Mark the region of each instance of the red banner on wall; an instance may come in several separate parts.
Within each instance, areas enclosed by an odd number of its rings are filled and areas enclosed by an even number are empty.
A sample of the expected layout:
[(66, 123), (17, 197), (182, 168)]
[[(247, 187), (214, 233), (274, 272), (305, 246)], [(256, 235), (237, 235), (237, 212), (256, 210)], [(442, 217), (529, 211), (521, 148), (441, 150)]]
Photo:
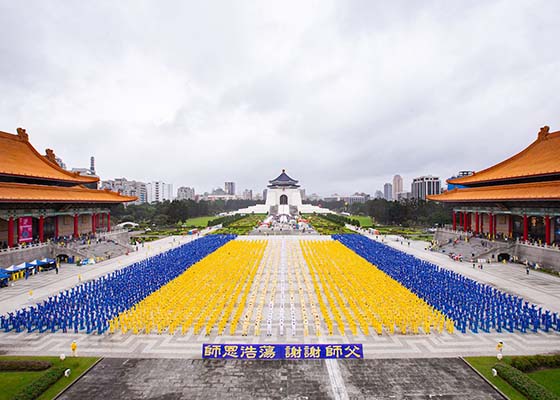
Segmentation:
[(32, 235), (32, 226), (33, 228), (32, 221), (32, 217), (21, 217), (18, 221), (18, 232), (19, 242), (31, 242), (33, 238)]

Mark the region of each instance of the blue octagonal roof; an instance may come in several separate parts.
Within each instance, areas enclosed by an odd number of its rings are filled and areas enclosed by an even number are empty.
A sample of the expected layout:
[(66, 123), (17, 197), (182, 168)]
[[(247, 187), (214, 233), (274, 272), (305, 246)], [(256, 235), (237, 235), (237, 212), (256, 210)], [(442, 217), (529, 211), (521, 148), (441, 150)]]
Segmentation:
[(269, 187), (276, 186), (293, 186), (297, 187), (300, 185), (297, 185), (298, 181), (293, 179), (286, 174), (284, 169), (283, 169), (281, 174), (276, 178), (268, 182), (270, 183)]

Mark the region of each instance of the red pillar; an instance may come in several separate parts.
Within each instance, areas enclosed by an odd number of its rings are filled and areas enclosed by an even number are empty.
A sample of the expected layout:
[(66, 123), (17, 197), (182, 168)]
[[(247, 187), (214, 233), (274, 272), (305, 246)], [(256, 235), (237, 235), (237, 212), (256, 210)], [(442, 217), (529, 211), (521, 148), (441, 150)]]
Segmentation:
[(508, 217), (508, 237), (511, 238), (512, 238), (513, 234), (513, 215), (510, 214)]
[(464, 232), (467, 232), (468, 228), (468, 216), (467, 212), (464, 212), (463, 215), (463, 228)]
[(110, 232), (111, 230), (111, 224), (110, 213), (107, 213), (107, 232)]
[(489, 213), (489, 233), (491, 240), (494, 236), (493, 237), (494, 233), (493, 229), (494, 225), (493, 219), (493, 214), (491, 213)]
[(39, 242), (44, 242), (44, 217), (42, 214), (39, 218), (39, 223), (38, 227), (39, 233)]
[(457, 215), (455, 211), (453, 211), (453, 216), (452, 214), (453, 222), (453, 230), (455, 231), (457, 228)]
[(79, 227), (78, 214), (75, 214), (74, 217), (74, 236), (75, 238), (79, 237)]
[(58, 238), (59, 234), (59, 216), (54, 216), (54, 234), (55, 238)]
[(92, 213), (92, 233), (95, 234), (96, 232), (96, 214), (94, 213)]
[(479, 214), (477, 211), (475, 214), (475, 234), (478, 234), (479, 232), (480, 227), (479, 222)]
[(8, 224), (8, 247), (14, 247), (14, 221), (13, 217), (9, 217)]
[(528, 240), (528, 218), (526, 214), (524, 214), (523, 217), (523, 240), (526, 241)]
[(551, 244), (550, 225), (550, 218), (547, 214), (547, 216), (545, 216), (545, 241), (547, 245), (549, 245)]
[(468, 231), (472, 231), (472, 213), (469, 213), (468, 216)]

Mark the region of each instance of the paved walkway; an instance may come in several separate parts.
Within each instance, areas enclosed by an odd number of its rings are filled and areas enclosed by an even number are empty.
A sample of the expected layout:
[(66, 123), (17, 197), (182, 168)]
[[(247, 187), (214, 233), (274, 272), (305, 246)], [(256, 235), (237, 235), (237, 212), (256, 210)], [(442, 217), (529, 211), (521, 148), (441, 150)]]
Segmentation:
[(94, 399), (211, 399), (334, 399), (338, 400), (355, 399), (421, 399), (434, 398), (483, 400), (503, 398), (463, 361), (459, 359), (350, 360), (265, 361), (119, 359), (105, 358), (86, 375), (67, 390), (60, 398), (65, 400), (89, 398)]
[(133, 358), (201, 358), (203, 343), (261, 344), (265, 343), (324, 344), (359, 343), (363, 344), (365, 358), (373, 359), (394, 358), (419, 358), (496, 355), (496, 344), (500, 341), (504, 341), (504, 355), (524, 355), (560, 352), (560, 334), (556, 333), (466, 333), (418, 335), (370, 335), (342, 336), (338, 335), (317, 337), (313, 336), (266, 335), (239, 337), (241, 336), (193, 335), (191, 330), (186, 335), (153, 334), (145, 335), (121, 334), (89, 335), (81, 333), (0, 333), (0, 354), (37, 355), (50, 355), (69, 354), (71, 341), (77, 341), (79, 355)]

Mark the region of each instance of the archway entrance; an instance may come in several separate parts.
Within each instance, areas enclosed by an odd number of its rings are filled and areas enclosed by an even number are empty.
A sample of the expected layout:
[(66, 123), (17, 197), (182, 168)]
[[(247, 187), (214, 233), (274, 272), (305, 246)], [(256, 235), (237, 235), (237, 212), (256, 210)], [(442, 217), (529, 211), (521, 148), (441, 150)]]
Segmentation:
[(280, 196), (280, 205), (287, 205), (288, 203), (288, 199), (287, 195), (284, 194)]
[(507, 262), (509, 262), (511, 257), (510, 256), (508, 253), (500, 253), (497, 258), (498, 260), (498, 262), (503, 262), (505, 260)]

